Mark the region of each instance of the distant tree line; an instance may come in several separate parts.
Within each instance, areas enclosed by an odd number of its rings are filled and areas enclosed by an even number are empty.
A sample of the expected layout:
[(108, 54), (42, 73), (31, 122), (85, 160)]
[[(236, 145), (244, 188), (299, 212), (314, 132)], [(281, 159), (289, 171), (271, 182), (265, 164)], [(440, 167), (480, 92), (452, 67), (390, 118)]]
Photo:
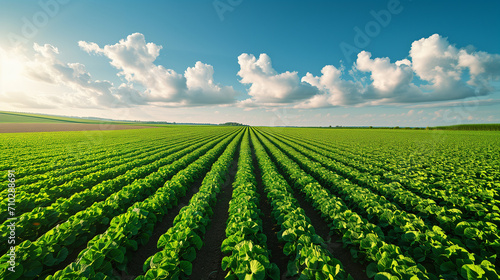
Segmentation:
[(225, 126), (249, 126), (247, 125), (235, 122), (227, 122), (225, 123), (220, 124), (218, 125)]

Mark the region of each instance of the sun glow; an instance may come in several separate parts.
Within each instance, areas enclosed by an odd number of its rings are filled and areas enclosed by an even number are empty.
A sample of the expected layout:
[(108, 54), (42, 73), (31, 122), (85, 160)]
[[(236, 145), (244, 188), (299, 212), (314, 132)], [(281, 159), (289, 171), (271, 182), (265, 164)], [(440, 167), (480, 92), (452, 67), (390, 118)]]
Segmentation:
[(21, 85), (22, 75), (24, 67), (24, 63), (22, 61), (19, 57), (8, 52), (1, 48), (0, 49), (0, 93), (4, 93), (6, 91), (10, 91), (14, 90)]

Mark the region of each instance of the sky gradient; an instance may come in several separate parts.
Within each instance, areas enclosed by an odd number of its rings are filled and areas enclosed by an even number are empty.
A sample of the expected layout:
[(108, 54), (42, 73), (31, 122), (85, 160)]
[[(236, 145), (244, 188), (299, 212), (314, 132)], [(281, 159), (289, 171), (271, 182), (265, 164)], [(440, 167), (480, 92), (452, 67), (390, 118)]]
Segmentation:
[(329, 1), (247, 1), (243, 0), (189, 1), (74, 1), (69, 0), (13, 1), (0, 1), (0, 110), (133, 120), (151, 120), (176, 122), (219, 123), (233, 121), (252, 125), (343, 126), (429, 126), (468, 123), (500, 123), (500, 36), (496, 35), (500, 29), (500, 2), (496, 1)]

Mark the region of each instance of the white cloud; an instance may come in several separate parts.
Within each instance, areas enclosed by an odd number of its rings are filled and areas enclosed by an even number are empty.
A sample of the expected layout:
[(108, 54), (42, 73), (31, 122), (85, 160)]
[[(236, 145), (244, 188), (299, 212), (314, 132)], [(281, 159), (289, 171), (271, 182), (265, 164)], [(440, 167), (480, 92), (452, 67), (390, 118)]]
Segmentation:
[[(320, 108), (334, 106), (354, 105), (358, 106), (387, 104), (391, 105), (409, 103), (447, 101), (487, 95), (497, 90), (491, 85), (491, 81), (500, 80), (500, 55), (481, 52), (473, 52), (468, 49), (459, 49), (449, 43), (447, 39), (435, 34), (427, 38), (423, 38), (412, 43), (408, 58), (391, 63), (389, 58), (372, 58), (371, 53), (364, 51), (360, 52), (354, 65), (347, 78), (341, 70), (331, 65), (325, 66), (322, 70), (322, 76), (316, 77), (309, 73), (301, 80), (319, 89), (319, 93), (306, 100), (294, 105), (299, 108)], [(356, 76), (364, 73), (369, 74), (369, 80)]]
[(232, 102), (236, 93), (232, 87), (216, 84), (213, 79), (214, 71), (213, 66), (197, 61), (194, 67), (188, 67), (184, 74), (186, 81), (187, 90), (186, 94), (189, 102), (194, 105), (217, 104), (223, 104)]
[[(459, 48), (449, 43), (447, 39), (437, 34), (412, 42), (408, 57), (393, 62), (387, 57), (373, 57), (370, 52), (364, 51), (359, 53), (356, 61), (348, 71), (341, 67), (326, 65), (321, 70), (321, 75), (315, 76), (308, 71), (303, 77), (296, 71), (279, 72), (274, 69), (270, 57), (264, 53), (257, 58), (253, 55), (244, 53), (238, 57), (240, 83), (249, 85), (247, 99), (236, 102), (237, 93), (232, 87), (219, 84), (214, 81), (214, 67), (199, 61), (181, 73), (155, 63), (163, 47), (146, 41), (143, 34), (134, 33), (114, 44), (100, 46), (96, 43), (80, 41), (79, 46), (84, 51), (108, 58), (121, 80), (118, 84), (93, 77), (81, 62), (62, 62), (59, 48), (49, 44), (32, 46), (35, 54), (29, 58), (26, 54), (16, 57), (2, 52), (2, 79), (1, 100), (21, 107), (50, 108), (57, 106), (88, 108), (132, 107), (144, 105), (178, 107), (213, 105), (242, 107), (246, 110), (253, 110), (260, 107), (268, 108), (293, 108), (304, 109), (349, 106), (396, 105), (405, 104), (407, 108), (446, 107), (463, 105), (470, 106), (482, 106), (498, 104), (498, 100), (475, 98), (499, 91), (492, 82), (500, 79), (500, 55), (475, 50), (471, 47)], [(410, 110), (407, 116), (421, 114)], [(22, 102), (27, 96), (28, 92), (31, 100)]]
[(287, 71), (283, 73), (278, 73), (273, 69), (270, 57), (266, 54), (261, 54), (257, 60), (255, 55), (243, 53), (238, 57), (238, 61), (240, 68), (238, 74), (242, 79), (239, 81), (244, 84), (251, 84), (248, 94), (252, 97), (239, 103), (240, 106), (253, 106), (249, 104), (272, 106), (293, 103), (293, 102), (306, 99), (318, 93), (318, 89), (306, 83), (301, 82), (297, 72), (291, 72)]
[[(35, 43), (33, 48), (36, 52), (34, 58), (26, 62), (25, 67), (26, 76), (35, 81), (43, 82), (59, 86), (65, 86), (73, 91), (76, 99), (86, 100), (79, 104), (70, 104), (74, 106), (86, 107), (92, 104), (99, 107), (124, 107), (127, 105), (121, 101), (118, 95), (112, 94), (115, 90), (112, 83), (108, 81), (93, 80), (89, 72), (86, 70), (84, 65), (79, 63), (63, 63), (58, 58), (59, 52), (57, 48), (49, 44), (46, 44), (42, 46)], [(53, 98), (52, 100), (64, 101), (62, 103), (68, 105), (63, 99)]]
[(389, 58), (379, 58), (371, 59), (371, 53), (363, 51), (358, 54), (358, 57), (356, 63), (356, 68), (361, 71), (369, 72), (371, 73), (372, 85), (375, 90), (380, 94), (380, 97), (392, 97), (403, 88), (406, 88), (410, 83), (413, 77), (413, 72), (409, 66), (412, 63), (407, 59), (393, 63), (390, 62)]
[(361, 83), (342, 79), (342, 71), (331, 65), (326, 65), (321, 69), (322, 76), (314, 76), (308, 72), (301, 80), (319, 89), (320, 93), (307, 100), (296, 105), (297, 108), (320, 108), (345, 105), (354, 105), (359, 103), (363, 92), (363, 88)]
[(153, 64), (159, 55), (162, 47), (153, 43), (146, 43), (144, 35), (140, 33), (134, 33), (121, 40), (117, 43), (113, 45), (106, 45), (101, 49), (97, 44), (81, 41), (79, 43), (80, 48), (90, 53), (94, 53), (103, 55), (110, 59), (110, 64), (119, 70), (118, 75), (122, 76), (130, 83), (137, 83), (144, 87), (146, 91), (143, 96), (145, 102), (155, 102), (155, 104), (169, 106), (191, 106), (213, 104), (226, 104), (235, 102), (234, 96), (237, 94), (232, 87), (217, 85), (213, 80), (214, 71), (212, 66), (202, 63), (198, 61), (194, 67), (190, 67), (185, 71), (184, 75), (177, 73), (172, 69), (168, 69), (161, 65)]

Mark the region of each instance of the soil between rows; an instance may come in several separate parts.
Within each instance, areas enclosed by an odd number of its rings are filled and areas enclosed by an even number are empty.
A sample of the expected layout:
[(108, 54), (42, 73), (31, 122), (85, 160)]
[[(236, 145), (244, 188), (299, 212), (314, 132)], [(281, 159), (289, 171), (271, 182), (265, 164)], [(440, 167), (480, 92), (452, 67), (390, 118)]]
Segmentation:
[(147, 258), (158, 252), (157, 244), (159, 239), (169, 228), (173, 226), (173, 221), (183, 207), (188, 205), (192, 196), (198, 192), (205, 175), (197, 179), (188, 190), (184, 196), (178, 200), (178, 205), (168, 210), (167, 214), (163, 217), (161, 222), (155, 225), (152, 235), (149, 240), (145, 245), (139, 247), (138, 250), (133, 253), (128, 262), (127, 268), (128, 274), (127, 276), (122, 275), (122, 279), (133, 279), (138, 276), (144, 274), (143, 269), (143, 265)]
[(290, 277), (286, 277), (287, 271), (288, 257), (283, 252), (283, 244), (278, 241), (277, 235), (280, 230), (280, 228), (272, 216), (272, 207), (264, 191), (264, 187), (262, 181), (261, 172), (258, 165), (253, 144), (251, 142), (252, 154), (252, 159), (254, 170), (254, 174), (257, 180), (257, 191), (260, 196), (260, 208), (262, 211), (263, 232), (267, 237), (267, 247), (270, 252), (270, 257), (269, 261), (276, 264), (279, 268), (282, 280), (289, 279), (294, 279)]
[[(330, 230), (327, 223), (309, 202), (308, 203), (302, 194), (294, 192), (294, 196), (297, 200), (300, 206), (305, 212), (307, 217), (311, 220), (311, 224), (314, 228), (317, 234), (325, 240), (328, 249), (331, 254), (342, 263), (344, 270), (352, 276), (356, 280), (367, 280), (369, 279), (366, 274), (366, 268), (367, 264), (362, 264), (355, 261), (351, 254), (349, 249), (344, 247), (341, 241), (342, 236), (334, 235), (335, 236), (330, 235)], [(291, 183), (292, 185), (291, 178), (288, 177), (278, 168), (280, 172), (290, 185)], [(272, 161), (276, 164), (276, 163), (271, 156)]]
[(342, 241), (341, 243), (342, 236), (338, 235), (331, 235), (328, 225), (321, 216), (303, 196), (295, 193), (295, 197), (298, 202), (300, 207), (305, 211), (306, 215), (310, 220), (317, 234), (325, 240), (329, 252), (342, 263), (344, 270), (352, 276), (356, 280), (367, 280), (369, 279), (366, 274), (366, 264), (362, 264), (354, 260), (348, 248), (344, 248)]
[(224, 257), (221, 251), (221, 246), (223, 241), (226, 237), (225, 232), (226, 226), (226, 222), (229, 216), (228, 210), (229, 208), (229, 203), (232, 198), (232, 183), (234, 182), (237, 171), (240, 149), (239, 145), (232, 160), (229, 171), (226, 175), (225, 181), (221, 188), (221, 190), (217, 197), (217, 202), (213, 210), (213, 214), (211, 221), (203, 238), (204, 243), (202, 247), (196, 254), (196, 258), (192, 263), (192, 274), (189, 279), (203, 280), (212, 279), (224, 279), (226, 274), (222, 271), (221, 264), (222, 258)]

